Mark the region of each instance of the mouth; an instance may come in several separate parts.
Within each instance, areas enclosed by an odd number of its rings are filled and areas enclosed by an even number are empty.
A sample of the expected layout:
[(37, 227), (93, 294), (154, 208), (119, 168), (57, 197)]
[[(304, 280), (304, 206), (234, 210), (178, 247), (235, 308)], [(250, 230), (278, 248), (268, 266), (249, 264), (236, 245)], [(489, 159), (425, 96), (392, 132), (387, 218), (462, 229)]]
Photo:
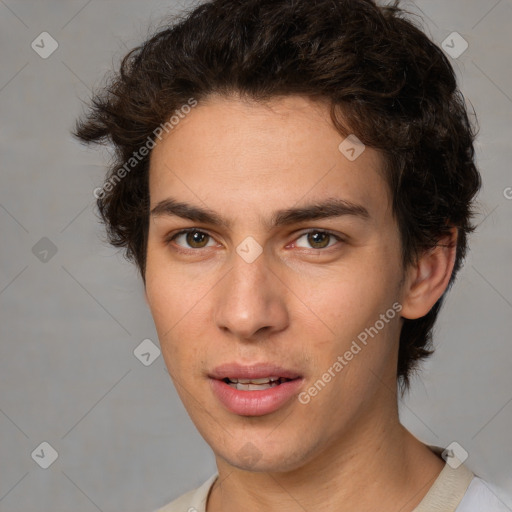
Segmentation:
[(210, 385), (214, 395), (222, 406), (232, 413), (242, 416), (263, 416), (276, 411), (288, 405), (299, 392), (304, 380), (300, 373), (271, 364), (260, 363), (250, 366), (246, 366), (233, 363), (217, 367), (209, 376)]

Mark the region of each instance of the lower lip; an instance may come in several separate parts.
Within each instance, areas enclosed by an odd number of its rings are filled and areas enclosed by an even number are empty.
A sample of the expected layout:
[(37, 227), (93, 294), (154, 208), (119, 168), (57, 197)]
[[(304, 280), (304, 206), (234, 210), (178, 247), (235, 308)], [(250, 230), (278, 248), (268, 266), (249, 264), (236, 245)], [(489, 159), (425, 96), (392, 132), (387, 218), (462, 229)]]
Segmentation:
[(262, 390), (250, 391), (244, 391), (235, 389), (221, 380), (211, 378), (210, 382), (214, 393), (221, 403), (230, 411), (236, 414), (244, 416), (262, 416), (277, 411), (282, 407), (293, 397), (297, 395), (304, 379), (300, 378), (284, 382), (276, 386)]

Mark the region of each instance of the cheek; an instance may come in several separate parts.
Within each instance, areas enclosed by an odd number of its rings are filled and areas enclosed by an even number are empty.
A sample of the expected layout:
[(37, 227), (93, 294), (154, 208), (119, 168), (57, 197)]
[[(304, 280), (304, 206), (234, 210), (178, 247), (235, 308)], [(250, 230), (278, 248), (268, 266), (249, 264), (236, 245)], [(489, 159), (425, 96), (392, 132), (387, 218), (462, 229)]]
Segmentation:
[(187, 310), (191, 309), (193, 303), (197, 302), (196, 293), (198, 283), (185, 278), (183, 272), (179, 272), (177, 266), (171, 264), (163, 249), (148, 243), (148, 249), (146, 267), (146, 292), (150, 308), (159, 334), (167, 334), (186, 314)]
[[(339, 386), (354, 389), (370, 386), (373, 381), (368, 373), (368, 368), (372, 368), (376, 374), (383, 374), (393, 359), (400, 327), (399, 316), (392, 307), (399, 298), (400, 266), (392, 263), (397, 261), (397, 255), (392, 248), (381, 246), (381, 250), (370, 250), (358, 254), (357, 258), (349, 259), (329, 273), (321, 276), (309, 276), (301, 278), (301, 293), (308, 308), (302, 308), (298, 320), (307, 351), (311, 354), (317, 378), (333, 366), (339, 356), (343, 356), (352, 350), (342, 362), (343, 370), (337, 372), (333, 390)], [(385, 322), (381, 319), (381, 315), (385, 315)]]
[(190, 371), (203, 357), (201, 345), (195, 341), (205, 339), (204, 328), (204, 320), (207, 316), (205, 309), (208, 303), (208, 293), (212, 286), (208, 280), (195, 272), (191, 274), (178, 270), (162, 257), (154, 254), (148, 257), (146, 272), (146, 291), (148, 302), (158, 335), (164, 359), (168, 369), (173, 375)]
[(357, 334), (358, 329), (363, 329), (378, 319), (380, 314), (385, 312), (396, 301), (399, 278), (395, 273), (385, 268), (382, 263), (367, 261), (361, 258), (360, 263), (344, 265), (332, 270), (333, 272), (319, 280), (308, 280), (302, 283), (300, 293), (309, 309), (304, 312), (305, 317), (311, 316), (311, 322), (324, 323), (330, 333), (344, 337)]

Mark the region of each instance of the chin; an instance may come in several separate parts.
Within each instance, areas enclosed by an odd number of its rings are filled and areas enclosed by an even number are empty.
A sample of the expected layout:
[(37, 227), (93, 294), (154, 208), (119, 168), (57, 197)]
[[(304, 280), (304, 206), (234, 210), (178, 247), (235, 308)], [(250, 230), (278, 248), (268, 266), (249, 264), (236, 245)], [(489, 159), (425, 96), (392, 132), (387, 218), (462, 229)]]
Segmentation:
[(235, 451), (227, 453), (218, 452), (220, 456), (230, 465), (244, 471), (257, 472), (280, 473), (290, 472), (299, 468), (305, 463), (303, 453), (298, 451), (292, 447), (284, 450), (282, 446), (278, 450), (269, 444), (259, 443), (259, 447), (263, 444), (263, 449), (261, 449), (254, 443), (247, 441), (242, 447)]

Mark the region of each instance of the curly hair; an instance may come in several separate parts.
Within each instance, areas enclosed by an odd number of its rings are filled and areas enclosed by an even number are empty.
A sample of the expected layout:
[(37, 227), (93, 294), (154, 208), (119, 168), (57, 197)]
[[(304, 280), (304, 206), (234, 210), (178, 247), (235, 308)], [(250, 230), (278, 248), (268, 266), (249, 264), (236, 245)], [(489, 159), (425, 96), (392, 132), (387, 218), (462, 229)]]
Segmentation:
[[(115, 156), (97, 203), (110, 242), (115, 246), (124, 248), (126, 257), (136, 263), (144, 281), (149, 215), (149, 154), (132, 161), (134, 155), (172, 115), (193, 99), (199, 103), (214, 94), (238, 95), (262, 102), (281, 95), (300, 95), (327, 101), (334, 126), (343, 135), (354, 134), (366, 145), (380, 151), (385, 161), (385, 176), (391, 192), (393, 212), (401, 237), (403, 266), (410, 265), (425, 250), (436, 246), (453, 226), (458, 230), (455, 266), (448, 286), (453, 282), (467, 250), (467, 235), (472, 231), (473, 201), (481, 185), (481, 178), (474, 162), (474, 141), (476, 129), (470, 119), (451, 64), (443, 53), (395, 2), (381, 7), (371, 0), (213, 0), (201, 4), (175, 19), (125, 56), (118, 72), (113, 72), (105, 86), (94, 94), (88, 111), (77, 123), (73, 134), (85, 143), (110, 143), (115, 150)], [(444, 294), (427, 315), (418, 319), (404, 319), (400, 337), (397, 376), (403, 391), (409, 387), (409, 378), (419, 361), (432, 354), (432, 330), (443, 301)], [(133, 169), (119, 176), (130, 159)]]

